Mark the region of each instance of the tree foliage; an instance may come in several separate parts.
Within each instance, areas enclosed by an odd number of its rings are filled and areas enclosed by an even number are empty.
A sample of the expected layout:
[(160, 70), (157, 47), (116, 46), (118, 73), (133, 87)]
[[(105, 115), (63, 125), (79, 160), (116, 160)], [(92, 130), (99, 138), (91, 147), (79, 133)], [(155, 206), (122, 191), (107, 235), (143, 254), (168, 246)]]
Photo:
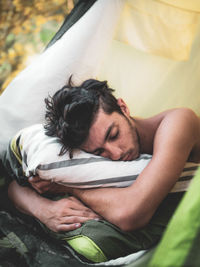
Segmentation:
[(1, 91), (3, 91), (9, 83), (16, 75), (20, 71), (25, 67), (25, 63), (27, 59), (27, 56), (40, 52), (53, 36), (63, 21), (66, 14), (70, 12), (74, 5), (74, 1), (70, 0), (4, 0), (0, 2), (0, 83)]

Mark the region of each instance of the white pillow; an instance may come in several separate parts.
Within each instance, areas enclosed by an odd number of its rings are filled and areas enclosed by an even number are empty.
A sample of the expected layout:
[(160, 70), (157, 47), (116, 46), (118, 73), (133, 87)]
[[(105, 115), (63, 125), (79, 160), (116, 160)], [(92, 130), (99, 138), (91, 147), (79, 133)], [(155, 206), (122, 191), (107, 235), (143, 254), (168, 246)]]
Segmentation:
[[(42, 124), (37, 124), (20, 131), (17, 135), (18, 137), (20, 133), (20, 139), (18, 147), (20, 148), (22, 159), (22, 165), (25, 176), (29, 177), (38, 174), (42, 179), (49, 180), (71, 187), (84, 188), (111, 187), (126, 187), (131, 185), (146, 166), (147, 166), (151, 159), (152, 155), (143, 154), (137, 159), (133, 161), (114, 161), (98, 156), (93, 155), (80, 150), (76, 150), (71, 160), (67, 152), (62, 156), (58, 155), (61, 148), (58, 138), (54, 137), (50, 137), (46, 135)], [(191, 163), (187, 163), (180, 178), (172, 190), (172, 192), (182, 191), (186, 190), (199, 164)]]

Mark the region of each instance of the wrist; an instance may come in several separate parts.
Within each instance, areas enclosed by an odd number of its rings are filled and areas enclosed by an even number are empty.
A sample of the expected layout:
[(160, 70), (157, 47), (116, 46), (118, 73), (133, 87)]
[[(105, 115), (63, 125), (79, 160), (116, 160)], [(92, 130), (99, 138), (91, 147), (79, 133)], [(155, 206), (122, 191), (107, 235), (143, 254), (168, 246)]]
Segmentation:
[(79, 198), (84, 194), (85, 190), (80, 189), (76, 188), (72, 188), (71, 192), (70, 193), (74, 196), (75, 196)]
[(37, 203), (34, 204), (34, 208), (32, 210), (32, 216), (33, 216), (38, 219), (42, 222), (43, 222), (45, 217), (44, 217), (46, 213), (52, 205), (52, 200), (50, 200), (46, 198), (39, 196), (37, 199)]

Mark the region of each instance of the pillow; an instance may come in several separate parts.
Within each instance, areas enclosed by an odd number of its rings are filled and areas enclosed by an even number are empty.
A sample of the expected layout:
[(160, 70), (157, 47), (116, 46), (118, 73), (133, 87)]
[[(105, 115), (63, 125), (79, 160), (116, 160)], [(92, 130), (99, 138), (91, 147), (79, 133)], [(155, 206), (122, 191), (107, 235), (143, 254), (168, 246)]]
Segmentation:
[[(10, 147), (16, 158), (20, 161), (23, 172), (23, 176), (28, 177), (35, 175), (39, 175), (42, 179), (49, 180), (71, 187), (83, 188), (112, 187), (126, 187), (131, 185), (146, 166), (147, 166), (151, 159), (152, 155), (142, 154), (140, 157), (133, 161), (113, 161), (109, 159), (91, 154), (80, 150), (76, 150), (72, 160), (67, 153), (62, 156), (58, 155), (61, 149), (61, 145), (58, 138), (54, 137), (50, 137), (46, 135), (42, 124), (36, 124), (20, 131), (13, 139)], [(187, 188), (199, 164), (191, 163), (187, 163), (179, 180), (175, 185), (171, 192), (185, 191)], [(13, 156), (10, 160), (12, 166)], [(16, 165), (15, 165), (12, 170), (15, 171)], [(19, 177), (19, 173), (15, 175)]]

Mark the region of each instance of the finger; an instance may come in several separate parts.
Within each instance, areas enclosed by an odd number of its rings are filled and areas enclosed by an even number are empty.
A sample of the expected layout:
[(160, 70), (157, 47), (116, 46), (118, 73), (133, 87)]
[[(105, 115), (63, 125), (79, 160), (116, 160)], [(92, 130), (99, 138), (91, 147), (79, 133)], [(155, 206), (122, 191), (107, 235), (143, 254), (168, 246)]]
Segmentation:
[(77, 203), (79, 203), (83, 205), (81, 201), (77, 198), (73, 196), (71, 196), (67, 198)]
[(87, 218), (94, 219), (101, 219), (102, 217), (93, 211), (91, 210), (87, 211), (82, 211), (82, 216)]
[(49, 187), (51, 187), (51, 184), (45, 182), (41, 182), (39, 183), (31, 183), (31, 185), (39, 189), (51, 188)]
[(96, 213), (92, 210), (88, 208), (84, 207), (84, 210), (82, 206), (78, 207), (80, 206), (76, 207), (71, 207), (70, 212), (70, 214), (68, 215), (79, 216), (88, 218), (92, 219), (95, 218), (101, 218), (101, 216)]
[(78, 215), (82, 215), (84, 217), (96, 218), (100, 218), (100, 216), (91, 209), (87, 207), (81, 202), (77, 200), (76, 202), (74, 201), (70, 203), (69, 203), (71, 210), (77, 211), (80, 214)]
[(34, 185), (38, 187), (38, 188), (47, 187), (45, 186), (49, 186), (52, 184), (48, 181), (45, 181), (41, 180), (37, 182), (32, 181), (34, 182), (30, 181), (31, 186), (32, 185)]
[(79, 209), (87, 211), (91, 211), (91, 209), (86, 206), (79, 200), (75, 197), (71, 196), (67, 198), (69, 205), (71, 209), (74, 209), (81, 210)]
[(98, 221), (100, 220), (96, 218), (92, 218), (94, 219), (88, 217), (74, 216), (65, 216), (67, 217), (62, 217), (59, 224), (77, 224), (77, 223), (81, 224), (85, 222), (91, 220)]
[(79, 207), (83, 208), (84, 207), (86, 209), (91, 209), (89, 207), (85, 205), (82, 201), (77, 198), (73, 196), (68, 197), (69, 201), (70, 199), (73, 204), (74, 202), (76, 206), (77, 203), (77, 207)]
[(71, 224), (62, 224), (58, 226), (57, 225), (57, 230), (58, 232), (63, 231), (71, 231), (81, 227), (81, 224), (79, 223), (73, 223)]
[(45, 193), (43, 192), (49, 191), (49, 190), (51, 186), (52, 185), (47, 184), (33, 183), (31, 183), (31, 185), (34, 189), (40, 193)]
[(32, 176), (27, 180), (31, 183), (36, 183), (42, 181), (42, 179), (38, 176)]
[(67, 208), (69, 209), (63, 210), (62, 215), (62, 217), (72, 217), (70, 216), (82, 217), (90, 219), (100, 219), (101, 217), (97, 214), (94, 212), (90, 210), (89, 211), (85, 210), (87, 211), (80, 209), (73, 209)]
[[(87, 207), (81, 202), (76, 199), (74, 202), (75, 197), (70, 197), (66, 199), (62, 199), (58, 201), (65, 203), (63, 204), (66, 205), (66, 212), (68, 212), (64, 215), (69, 216), (74, 215), (79, 216), (91, 218), (102, 218), (91, 209)], [(70, 208), (70, 214), (67, 214), (69, 211)]]

